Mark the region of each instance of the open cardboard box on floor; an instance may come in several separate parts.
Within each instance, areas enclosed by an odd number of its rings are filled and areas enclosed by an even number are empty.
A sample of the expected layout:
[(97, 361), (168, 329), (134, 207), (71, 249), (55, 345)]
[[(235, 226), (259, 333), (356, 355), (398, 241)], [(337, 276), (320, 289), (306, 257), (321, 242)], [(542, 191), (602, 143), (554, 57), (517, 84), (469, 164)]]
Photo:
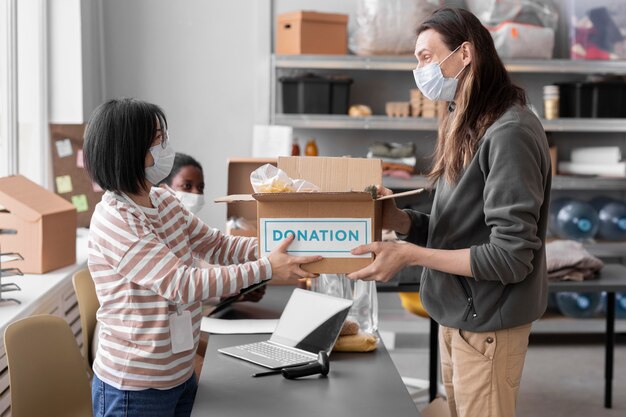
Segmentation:
[[(293, 233), (295, 238), (288, 251), (294, 255), (321, 255), (325, 259), (302, 267), (307, 270), (316, 273), (349, 273), (360, 269), (371, 263), (374, 258), (371, 254), (356, 256), (349, 253), (354, 247), (380, 240), (381, 230), (382, 200), (399, 196), (395, 195), (373, 199), (371, 193), (363, 191), (367, 186), (382, 184), (382, 163), (379, 159), (315, 157), (279, 157), (277, 166), (293, 179), (303, 179), (318, 186), (322, 192), (298, 193), (264, 193), (232, 195), (215, 200), (219, 202), (236, 203), (256, 200), (257, 220), (257, 235), (259, 239), (259, 257), (266, 256), (288, 235)], [(401, 195), (416, 194), (422, 190), (415, 190)]]
[(25, 273), (41, 274), (76, 262), (76, 241), (77, 213), (75, 207), (71, 203), (20, 175), (0, 178), (0, 204), (3, 208), (0, 212), (0, 246), (2, 252), (17, 252), (22, 256), (23, 260), (11, 262), (10, 267), (14, 267)]

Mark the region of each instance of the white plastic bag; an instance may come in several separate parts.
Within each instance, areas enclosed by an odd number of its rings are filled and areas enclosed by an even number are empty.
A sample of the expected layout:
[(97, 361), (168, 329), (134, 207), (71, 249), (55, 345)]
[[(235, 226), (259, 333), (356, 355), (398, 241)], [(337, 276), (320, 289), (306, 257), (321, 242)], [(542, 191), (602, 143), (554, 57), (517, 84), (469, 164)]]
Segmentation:
[(375, 335), (378, 328), (378, 305), (376, 285), (375, 281), (350, 280), (343, 274), (336, 275), (332, 274), (323, 274), (316, 278), (311, 280), (311, 290), (333, 296), (353, 300), (353, 304), (348, 315), (347, 320), (351, 320), (358, 323), (360, 331), (370, 334)]
[(440, 1), (436, 0), (358, 0), (356, 16), (354, 25), (350, 27), (349, 50), (358, 55), (395, 54), (410, 54), (414, 52), (416, 38), (416, 30), (421, 22), (440, 6)]
[(311, 183), (301, 179), (292, 180), (285, 172), (270, 164), (266, 164), (251, 172), (250, 179), (253, 190), (257, 193), (295, 192), (313, 192), (320, 191), (319, 187)]

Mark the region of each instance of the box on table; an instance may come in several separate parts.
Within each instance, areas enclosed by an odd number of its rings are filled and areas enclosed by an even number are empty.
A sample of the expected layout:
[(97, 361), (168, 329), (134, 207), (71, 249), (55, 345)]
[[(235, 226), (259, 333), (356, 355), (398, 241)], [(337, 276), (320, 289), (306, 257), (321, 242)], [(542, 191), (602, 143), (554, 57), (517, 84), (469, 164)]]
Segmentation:
[(311, 11), (297, 11), (278, 15), (277, 19), (275, 53), (282, 55), (307, 54), (321, 54), (342, 55), (347, 53), (347, 26), (348, 16), (343, 14), (322, 13)]
[(367, 186), (381, 184), (382, 178), (382, 162), (378, 159), (315, 157), (279, 157), (277, 166), (293, 179), (303, 179), (319, 186), (322, 192), (296, 193), (257, 193), (250, 196), (228, 196), (215, 201), (232, 203), (256, 200), (259, 247), (259, 257), (266, 256), (291, 233), (295, 238), (288, 251), (291, 255), (322, 255), (324, 260), (302, 266), (305, 270), (316, 273), (351, 273), (366, 266), (374, 260), (371, 254), (356, 256), (349, 253), (354, 247), (380, 240), (381, 236), (382, 199), (396, 197), (392, 196), (373, 199), (371, 193), (363, 191)]
[(24, 273), (38, 274), (76, 263), (76, 241), (77, 213), (75, 207), (71, 203), (20, 175), (0, 178), (0, 205), (5, 209), (0, 211), (0, 232), (0, 244), (2, 252), (18, 252), (25, 260), (11, 262), (11, 267), (15, 267)]

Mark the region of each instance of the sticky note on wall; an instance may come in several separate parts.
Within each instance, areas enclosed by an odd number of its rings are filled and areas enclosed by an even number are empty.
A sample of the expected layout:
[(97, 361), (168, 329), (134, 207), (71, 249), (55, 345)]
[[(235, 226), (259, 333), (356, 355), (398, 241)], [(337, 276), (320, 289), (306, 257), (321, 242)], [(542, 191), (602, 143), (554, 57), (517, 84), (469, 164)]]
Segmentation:
[(75, 206), (78, 213), (85, 212), (88, 210), (88, 202), (87, 198), (85, 194), (78, 194), (80, 195), (75, 195), (71, 197), (72, 204)]
[(81, 149), (77, 151), (76, 156), (76, 166), (79, 168), (84, 168), (83, 154), (83, 150)]
[(58, 140), (55, 143), (57, 154), (60, 158), (70, 156), (74, 153), (73, 152), (71, 141), (68, 137), (64, 139)]
[(72, 192), (73, 190), (71, 177), (69, 175), (65, 175), (63, 176), (57, 176), (55, 179), (57, 191), (60, 194)]

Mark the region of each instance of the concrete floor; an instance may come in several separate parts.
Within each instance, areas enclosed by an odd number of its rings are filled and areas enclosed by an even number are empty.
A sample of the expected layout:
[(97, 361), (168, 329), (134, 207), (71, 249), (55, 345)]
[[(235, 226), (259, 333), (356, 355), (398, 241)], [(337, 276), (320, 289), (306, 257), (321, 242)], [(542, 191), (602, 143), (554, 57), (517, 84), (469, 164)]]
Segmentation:
[[(604, 409), (604, 345), (601, 337), (577, 337), (553, 336), (565, 327), (570, 331), (575, 328), (596, 333), (601, 332), (604, 327), (603, 321), (587, 322), (543, 320), (534, 325), (533, 333), (538, 335), (531, 343), (527, 356), (518, 403), (518, 417), (583, 417), (626, 416), (626, 343), (618, 344), (615, 349), (613, 404), (613, 410)], [(428, 379), (428, 320), (406, 313), (399, 304), (397, 294), (381, 293), (379, 297), (379, 331), (401, 376)], [(621, 333), (626, 327), (626, 320), (621, 320), (616, 327)], [(422, 408), (426, 402), (418, 402), (418, 408)], [(571, 343), (582, 340), (583, 344)]]

